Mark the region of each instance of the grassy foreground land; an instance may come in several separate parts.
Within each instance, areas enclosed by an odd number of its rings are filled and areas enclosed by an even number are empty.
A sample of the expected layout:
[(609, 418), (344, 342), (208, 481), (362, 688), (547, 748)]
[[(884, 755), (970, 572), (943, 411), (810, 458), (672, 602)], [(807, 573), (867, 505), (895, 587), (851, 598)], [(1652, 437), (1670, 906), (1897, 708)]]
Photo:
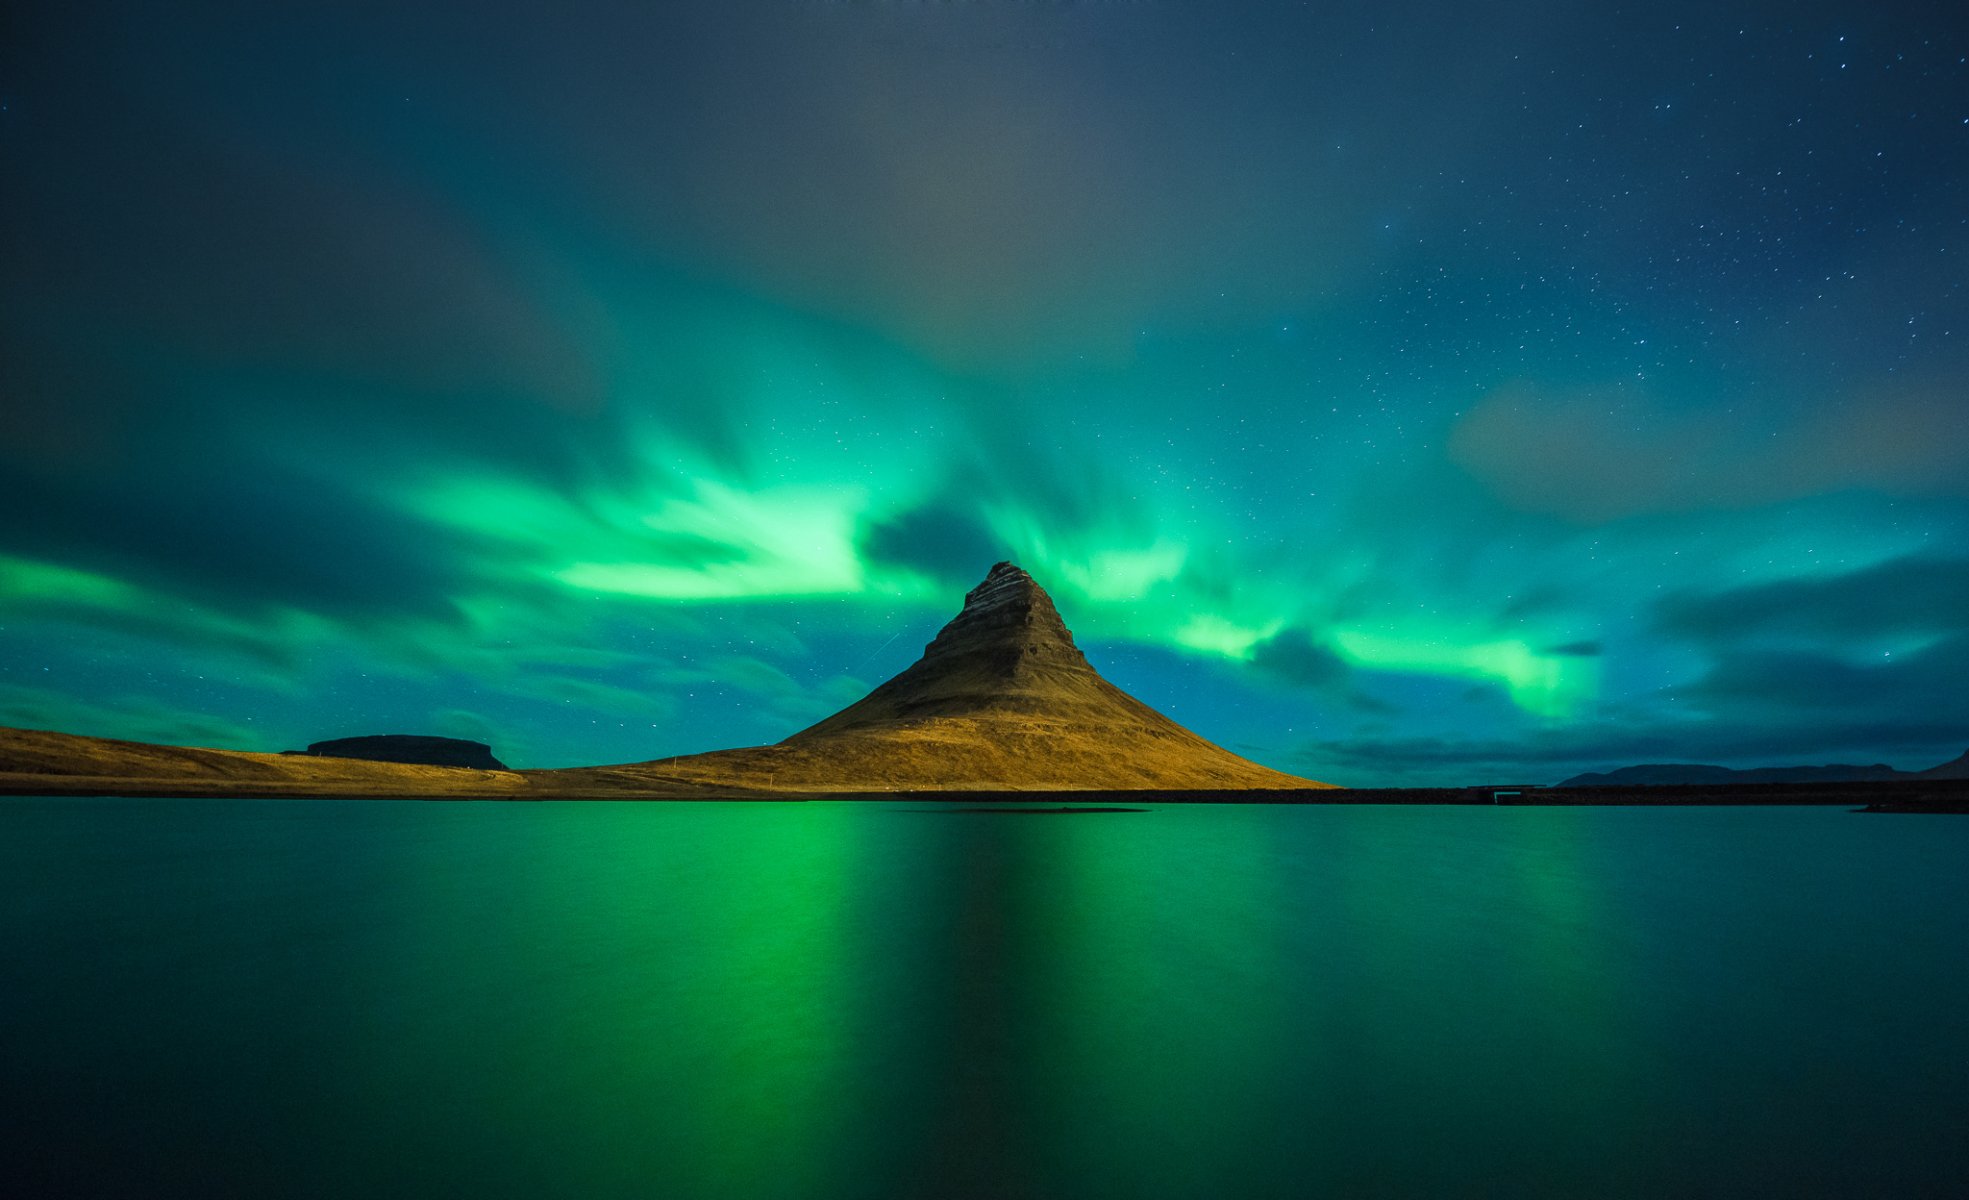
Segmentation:
[(1031, 800), (1071, 792), (1078, 801), (1113, 796), (1144, 803), (1635, 805), (1834, 805), (1904, 812), (1969, 812), (1969, 780), (1536, 789), (1499, 797), (1489, 788), (1354, 789), (1331, 787), (1076, 788), (1055, 783), (1016, 789), (956, 786), (870, 789), (812, 787), (799, 775), (778, 786), (744, 786), (717, 779), (702, 760), (759, 753), (772, 747), (625, 766), (504, 772), (158, 745), (0, 727), (0, 795), (469, 800), (697, 800), (900, 799), (982, 802)]

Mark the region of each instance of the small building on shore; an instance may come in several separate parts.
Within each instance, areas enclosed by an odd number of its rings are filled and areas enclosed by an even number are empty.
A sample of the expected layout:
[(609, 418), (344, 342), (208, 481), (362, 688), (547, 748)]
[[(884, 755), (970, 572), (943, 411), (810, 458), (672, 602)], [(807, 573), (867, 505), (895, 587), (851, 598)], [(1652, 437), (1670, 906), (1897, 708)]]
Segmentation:
[(1488, 785), (1474, 785), (1468, 788), (1476, 802), (1497, 804), (1518, 803), (1525, 803), (1524, 796), (1528, 793), (1545, 790), (1546, 784), (1490, 784)]

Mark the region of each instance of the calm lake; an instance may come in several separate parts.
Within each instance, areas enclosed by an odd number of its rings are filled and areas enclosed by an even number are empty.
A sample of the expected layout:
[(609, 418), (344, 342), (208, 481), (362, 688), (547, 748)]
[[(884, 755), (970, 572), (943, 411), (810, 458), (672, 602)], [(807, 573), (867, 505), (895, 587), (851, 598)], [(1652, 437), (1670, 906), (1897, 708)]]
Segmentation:
[(923, 804), (474, 803), (0, 799), (0, 1183), (10, 1195), (624, 1197), (1969, 1196), (1969, 817), (1856, 815), (1830, 808), (1152, 807), (1148, 812), (1057, 815), (951, 812)]

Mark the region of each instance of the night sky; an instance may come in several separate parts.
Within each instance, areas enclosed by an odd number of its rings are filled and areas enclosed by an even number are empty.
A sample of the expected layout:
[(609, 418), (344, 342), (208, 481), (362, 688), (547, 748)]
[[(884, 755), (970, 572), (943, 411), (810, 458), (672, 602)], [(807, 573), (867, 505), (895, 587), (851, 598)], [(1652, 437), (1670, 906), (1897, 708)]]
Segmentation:
[(1031, 569), (1107, 677), (1202, 734), (1268, 765), (1348, 785), (1537, 780), (1642, 761), (1937, 764), (1969, 742), (1969, 32), (1952, 6), (1445, 4), (798, 0), (690, 5), (90, 4), (11, 9), (0, 50), (0, 724), (266, 751), (367, 732), (436, 733), (484, 740), (518, 767), (628, 761), (780, 739), (905, 667), (997, 558)]

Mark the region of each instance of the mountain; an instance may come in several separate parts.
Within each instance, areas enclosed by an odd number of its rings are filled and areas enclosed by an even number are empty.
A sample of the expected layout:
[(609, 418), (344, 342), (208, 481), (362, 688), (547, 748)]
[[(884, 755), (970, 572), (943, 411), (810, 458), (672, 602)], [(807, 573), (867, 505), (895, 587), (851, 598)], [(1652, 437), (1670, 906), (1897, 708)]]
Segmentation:
[(966, 597), (961, 610), (931, 641), (918, 661), (861, 700), (777, 744), (591, 770), (597, 780), (643, 777), (693, 785), (807, 792), (914, 790), (1196, 790), (1327, 787), (1250, 762), (1194, 734), (1106, 681), (1086, 660), (1047, 593), (1017, 565), (1001, 561)]
[(1946, 763), (1916, 773), (1919, 778), (1928, 779), (1969, 779), (1969, 751), (1957, 758)]
[[(1088, 664), (1046, 593), (1019, 567), (1000, 562), (912, 666), (841, 712), (774, 745), (607, 767), (506, 772), (483, 744), (412, 738), (451, 745), (405, 747), (398, 734), (314, 744), (310, 753), (267, 754), (149, 744), (0, 727), (0, 794), (232, 796), (595, 798), (757, 798), (902, 790), (988, 791), (1100, 789), (1202, 791), (1329, 788), (1260, 766), (1201, 738), (1108, 683)], [(425, 762), (372, 761), (413, 751)], [(351, 741), (364, 755), (332, 756)], [(435, 753), (453, 758), (449, 765), (427, 765)]]
[(393, 734), (362, 736), (328, 740), (310, 744), (305, 753), (312, 756), (355, 759), (379, 762), (468, 768), (482, 770), (504, 771), (509, 769), (492, 755), (490, 746), (481, 742), (434, 736)]
[(1874, 782), (1900, 780), (1969, 778), (1969, 752), (1960, 758), (1921, 772), (1904, 772), (1882, 763), (1863, 766), (1844, 764), (1738, 769), (1696, 764), (1649, 764), (1626, 767), (1603, 773), (1583, 773), (1560, 782), (1556, 787), (1597, 787), (1829, 782)]

